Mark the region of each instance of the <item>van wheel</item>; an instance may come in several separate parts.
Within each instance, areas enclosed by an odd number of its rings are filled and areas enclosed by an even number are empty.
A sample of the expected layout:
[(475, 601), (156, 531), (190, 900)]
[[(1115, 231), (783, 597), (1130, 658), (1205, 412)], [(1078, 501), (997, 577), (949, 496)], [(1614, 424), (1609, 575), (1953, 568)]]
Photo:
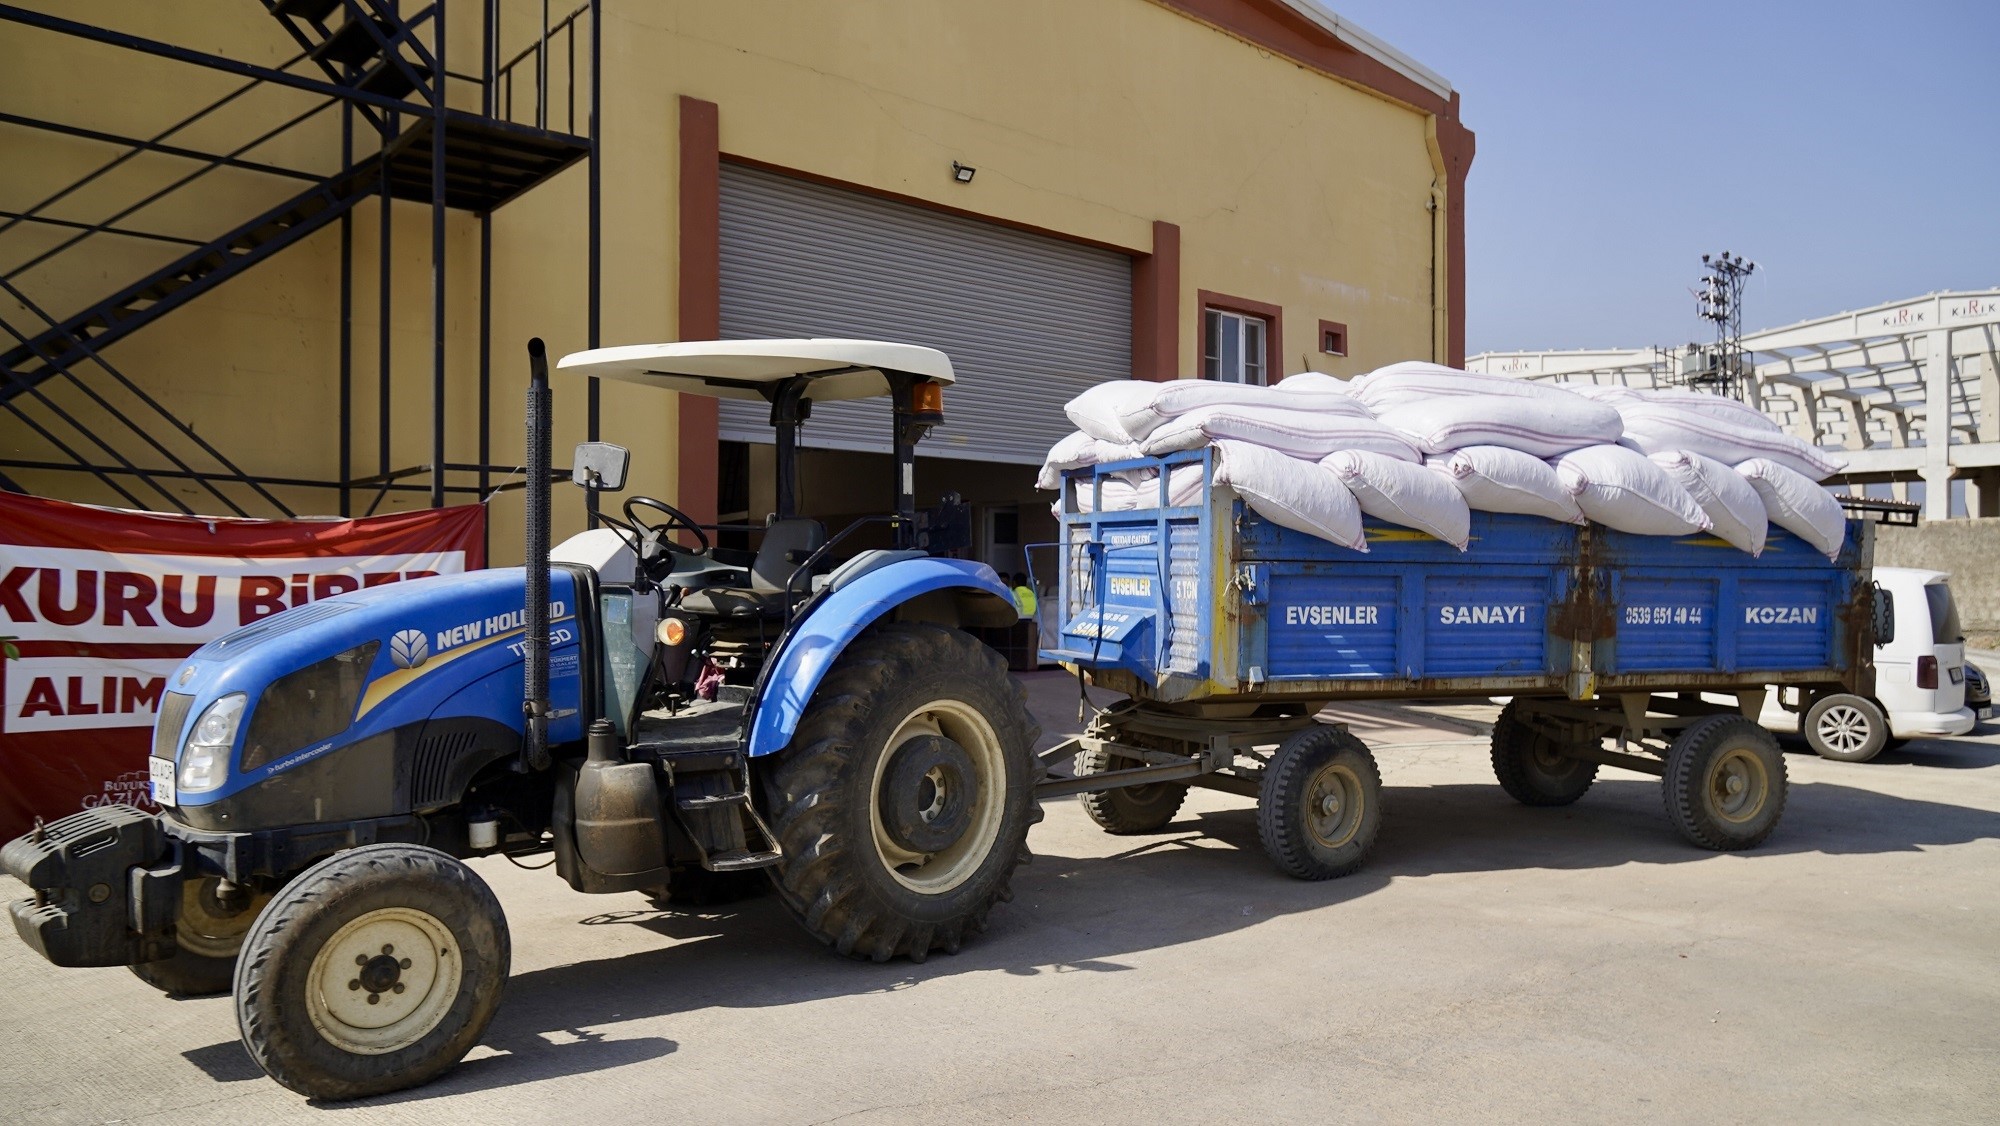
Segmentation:
[(955, 953), (968, 935), (983, 930), (993, 905), (1011, 899), (1010, 877), (1029, 856), (1024, 837), (1042, 813), (1034, 795), (1038, 727), (1027, 710), (1025, 693), (997, 652), (960, 630), (916, 622), (874, 626), (841, 652), (812, 697), (787, 749), (778, 754), (765, 777), (774, 830), (783, 851), (775, 883), (781, 899), (808, 932), (845, 955), (883, 961), (901, 954), (922, 962), (934, 948)]
[(1801, 734), (1816, 753), (1828, 759), (1847, 762), (1864, 762), (1873, 758), (1885, 748), (1889, 738), (1888, 723), (1882, 710), (1872, 700), (1846, 693), (1831, 693), (1816, 698), (1801, 718)]
[(437, 850), (408, 844), (377, 844), (341, 852), (314, 865), (276, 895), (245, 939), (234, 986), (241, 1039), (252, 1058), (278, 1083), (310, 1098), (353, 1099), (420, 1085), (453, 1067), (478, 1041), (498, 1006), (509, 966), (510, 942), (503, 914), (489, 887), (465, 864)]

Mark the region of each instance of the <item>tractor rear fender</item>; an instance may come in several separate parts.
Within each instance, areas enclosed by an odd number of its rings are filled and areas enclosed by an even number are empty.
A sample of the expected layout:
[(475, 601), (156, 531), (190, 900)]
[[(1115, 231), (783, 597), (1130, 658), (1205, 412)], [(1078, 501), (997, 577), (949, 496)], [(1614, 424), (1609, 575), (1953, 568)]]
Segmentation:
[(748, 754), (753, 757), (771, 754), (786, 746), (816, 688), (846, 646), (877, 620), (892, 618), (931, 621), (953, 626), (1010, 624), (1020, 618), (1010, 591), (988, 565), (971, 561), (927, 557), (896, 562), (864, 574), (852, 583), (830, 591), (785, 638), (764, 675), (748, 742)]

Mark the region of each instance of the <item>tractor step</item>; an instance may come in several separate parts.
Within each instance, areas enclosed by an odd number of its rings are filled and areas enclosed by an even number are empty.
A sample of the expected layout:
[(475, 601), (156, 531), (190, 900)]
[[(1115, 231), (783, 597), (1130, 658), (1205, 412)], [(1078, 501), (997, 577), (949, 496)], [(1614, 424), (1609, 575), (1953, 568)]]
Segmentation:
[(777, 851), (754, 852), (743, 850), (732, 850), (703, 857), (706, 870), (717, 872), (732, 872), (749, 870), (773, 866), (781, 860), (782, 854)]
[(679, 809), (686, 811), (696, 811), (716, 809), (722, 807), (748, 805), (749, 795), (740, 791), (713, 795), (678, 799), (676, 803)]

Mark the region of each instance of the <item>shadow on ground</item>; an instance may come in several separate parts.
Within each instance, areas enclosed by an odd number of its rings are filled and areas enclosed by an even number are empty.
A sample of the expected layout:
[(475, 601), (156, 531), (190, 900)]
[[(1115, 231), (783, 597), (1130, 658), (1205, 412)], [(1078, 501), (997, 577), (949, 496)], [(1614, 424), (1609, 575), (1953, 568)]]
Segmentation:
[[(935, 955), (926, 963), (853, 963), (815, 947), (771, 896), (717, 909), (663, 911), (641, 908), (637, 897), (612, 897), (578, 921), (581, 927), (641, 927), (673, 943), (623, 957), (576, 962), (516, 975), (485, 1043), (495, 1053), (468, 1062), (432, 1085), (371, 1103), (414, 1100), (619, 1067), (675, 1052), (675, 1042), (659, 1038), (607, 1039), (603, 1027), (714, 1007), (773, 1007), (825, 998), (907, 990), (948, 975), (993, 971), (1022, 975), (1125, 971), (1124, 956), (1249, 928), (1277, 915), (1332, 907), (1374, 893), (1395, 879), (1454, 873), (1700, 862), (1715, 856), (1684, 844), (1665, 821), (1658, 785), (1645, 780), (1605, 779), (1576, 805), (1554, 810), (1519, 807), (1490, 784), (1384, 788), (1386, 821), (1368, 868), (1353, 877), (1309, 884), (1278, 875), (1261, 854), (1252, 808), (1199, 812), (1110, 856), (1041, 855), (1015, 878), (1016, 901), (994, 913), (992, 930), (956, 956)], [(1793, 785), (1786, 819), (1770, 843), (1739, 860), (1799, 853), (1874, 854), (2000, 838), (2000, 814), (1822, 782)], [(219, 1081), (255, 1078), (260, 1072), (232, 1041), (186, 1052), (187, 1059)], [(1965, 746), (1912, 754), (1972, 754)]]

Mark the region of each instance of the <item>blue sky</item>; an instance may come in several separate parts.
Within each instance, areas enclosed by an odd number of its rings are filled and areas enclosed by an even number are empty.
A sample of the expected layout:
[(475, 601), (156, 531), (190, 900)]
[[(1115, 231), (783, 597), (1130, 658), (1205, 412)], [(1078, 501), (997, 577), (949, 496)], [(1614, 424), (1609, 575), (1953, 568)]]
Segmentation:
[(1728, 249), (1760, 263), (1745, 295), (1745, 329), (1761, 328), (1932, 291), (2000, 285), (2000, 2), (1780, 3), (1765, 0), (1571, 3), (1477, 3), (1466, 0), (1330, 0), (1330, 7), (1452, 81), (1479, 146), (1467, 191), (1468, 351), (1671, 344), (1710, 337), (1690, 297), (1703, 253)]

